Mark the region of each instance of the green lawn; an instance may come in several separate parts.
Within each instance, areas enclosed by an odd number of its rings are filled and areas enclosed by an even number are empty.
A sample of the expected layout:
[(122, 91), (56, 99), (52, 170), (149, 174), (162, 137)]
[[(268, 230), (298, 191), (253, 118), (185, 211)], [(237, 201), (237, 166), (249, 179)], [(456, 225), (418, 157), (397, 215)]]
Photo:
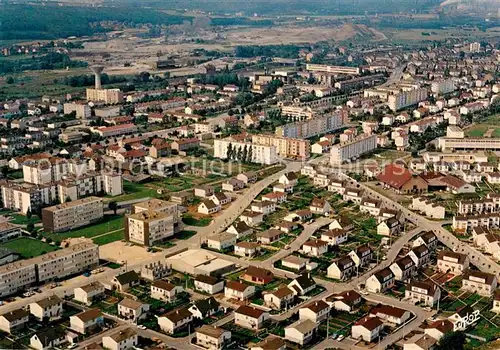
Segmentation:
[(33, 224), (41, 222), (40, 218), (39, 217), (34, 215), (29, 219), (24, 215), (18, 214), (11, 214), (10, 217), (12, 217), (13, 220), (9, 221), (13, 224), (24, 225), (28, 225), (28, 223), (32, 222)]
[(20, 254), (24, 258), (30, 258), (34, 257), (53, 251), (58, 248), (42, 241), (30, 238), (25, 237), (21, 237), (13, 240), (2, 243), (0, 247), (8, 248)]
[(123, 181), (123, 192), (125, 193), (119, 196), (111, 197), (107, 197), (107, 201), (115, 201), (119, 202), (143, 198), (147, 197), (156, 198), (157, 196), (157, 191), (142, 184), (133, 183), (128, 181)]
[(197, 233), (196, 231), (186, 230), (182, 230), (173, 236), (172, 238), (176, 239), (185, 240), (190, 238), (196, 234)]
[(190, 214), (185, 214), (183, 218), (182, 219), (183, 223), (190, 226), (199, 226), (201, 227), (208, 226), (212, 220), (211, 218), (202, 218), (198, 219), (194, 217)]
[(82, 228), (70, 231), (61, 233), (45, 233), (45, 236), (51, 238), (55, 240), (61, 241), (66, 238), (75, 238), (84, 236), (85, 237), (90, 238), (104, 234), (113, 231), (123, 229), (124, 225), (124, 220), (123, 216), (116, 216), (113, 215), (109, 216), (105, 216), (103, 221), (99, 223), (92, 225), (87, 226)]
[(93, 242), (98, 245), (102, 245), (121, 240), (124, 238), (124, 230), (118, 230), (120, 231), (113, 232), (93, 239)]

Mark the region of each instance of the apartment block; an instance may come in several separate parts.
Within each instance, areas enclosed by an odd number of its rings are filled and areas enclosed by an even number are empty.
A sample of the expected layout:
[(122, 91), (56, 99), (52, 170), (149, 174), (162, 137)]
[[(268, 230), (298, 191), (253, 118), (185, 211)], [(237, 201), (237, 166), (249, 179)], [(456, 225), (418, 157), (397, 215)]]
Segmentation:
[(306, 70), (314, 72), (322, 72), (340, 74), (358, 75), (362, 72), (361, 71), (359, 67), (337, 66), (324, 65), (320, 64), (307, 64), (306, 66)]
[(149, 246), (170, 236), (174, 235), (174, 217), (165, 212), (147, 211), (143, 211), (138, 213), (132, 214), (126, 217), (125, 230), (125, 239), (136, 243)]
[(445, 94), (452, 92), (455, 90), (455, 84), (453, 79), (441, 79), (439, 80), (433, 81), (431, 85), (431, 91), (436, 94), (438, 95)]
[(58, 232), (65, 231), (90, 224), (97, 221), (103, 217), (103, 203), (102, 198), (94, 197), (88, 197), (82, 199), (42, 209), (42, 219), (44, 230), (50, 232)]
[(276, 128), (275, 132), (276, 136), (300, 139), (307, 138), (335, 131), (343, 127), (344, 123), (344, 118), (342, 112), (335, 112), (332, 114), (316, 117), (308, 120), (289, 123)]
[(275, 146), (271, 146), (259, 145), (248, 142), (240, 142), (229, 138), (227, 139), (216, 139), (214, 142), (214, 158), (227, 159), (227, 152), (230, 144), (233, 150), (236, 149), (236, 150), (243, 149), (247, 148), (249, 154), (251, 149), (251, 162), (255, 163), (264, 164), (268, 165), (277, 163), (279, 159), (278, 158), (277, 149)]
[(57, 279), (68, 277), (96, 267), (99, 263), (99, 249), (98, 245), (91, 243), (80, 243), (64, 249), (59, 250), (30, 259), (14, 262), (0, 267), (0, 297), (10, 295), (22, 290), (31, 285)]
[(99, 246), (93, 243), (83, 242), (61, 250), (55, 251), (29, 260), (37, 266), (37, 281), (40, 282), (48, 281), (74, 275), (86, 270), (89, 270), (99, 265)]
[(377, 148), (377, 134), (367, 135), (363, 134), (358, 137), (352, 140), (345, 142), (339, 144), (333, 145), (330, 151), (330, 164), (335, 165), (341, 164), (348, 160), (355, 159), (366, 153), (372, 151)]
[(123, 93), (118, 89), (102, 89), (86, 88), (86, 97), (87, 101), (98, 101), (103, 102), (107, 104), (111, 104), (122, 103), (124, 98)]
[(37, 185), (50, 183), (61, 180), (69, 171), (69, 167), (68, 163), (65, 159), (59, 158), (49, 158), (47, 159), (43, 159), (26, 162), (23, 165), (23, 180), (28, 183), (38, 184)]
[(456, 150), (466, 151), (469, 150), (492, 150), (490, 151), (500, 150), (500, 138), (462, 138), (440, 137), (438, 140), (438, 147), (441, 151)]
[(77, 119), (89, 119), (91, 116), (91, 109), (89, 105), (85, 103), (65, 103), (63, 107), (64, 113), (65, 114), (70, 114), (74, 112)]
[(137, 132), (137, 127), (133, 124), (118, 124), (120, 125), (116, 125), (107, 127), (101, 126), (102, 127), (91, 128), (91, 131), (98, 134), (102, 137), (112, 137), (124, 135), (133, 133)]
[(252, 136), (252, 143), (254, 144), (270, 146), (276, 146), (277, 153), (280, 157), (289, 158), (293, 158), (308, 159), (310, 156), (310, 150), (311, 148), (309, 140), (299, 139), (284, 137), (278, 137), (275, 135), (269, 135), (260, 134)]

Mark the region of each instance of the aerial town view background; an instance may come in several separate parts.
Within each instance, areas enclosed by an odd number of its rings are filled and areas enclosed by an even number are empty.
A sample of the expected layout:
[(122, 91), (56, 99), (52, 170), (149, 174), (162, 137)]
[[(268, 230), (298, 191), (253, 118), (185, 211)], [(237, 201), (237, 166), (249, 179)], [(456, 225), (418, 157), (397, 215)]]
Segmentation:
[(500, 44), (500, 3), (496, 0), (331, 0), (291, 1), (69, 0), (9, 0), (0, 2), (0, 349), (210, 349), (284, 350), (289, 349), (500, 350)]

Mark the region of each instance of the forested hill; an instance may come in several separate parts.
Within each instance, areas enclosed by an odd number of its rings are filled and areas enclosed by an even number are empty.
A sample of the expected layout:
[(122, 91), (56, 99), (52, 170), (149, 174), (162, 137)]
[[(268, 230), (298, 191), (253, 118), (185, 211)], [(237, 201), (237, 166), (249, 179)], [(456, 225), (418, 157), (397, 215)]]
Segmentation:
[(64, 38), (70, 36), (83, 36), (105, 31), (98, 22), (107, 21), (116, 21), (130, 25), (150, 23), (155, 24), (179, 24), (192, 18), (180, 16), (172, 16), (158, 10), (129, 5), (117, 7), (82, 7), (49, 5), (43, 6), (23, 4), (0, 4), (0, 40), (27, 39), (51, 39)]

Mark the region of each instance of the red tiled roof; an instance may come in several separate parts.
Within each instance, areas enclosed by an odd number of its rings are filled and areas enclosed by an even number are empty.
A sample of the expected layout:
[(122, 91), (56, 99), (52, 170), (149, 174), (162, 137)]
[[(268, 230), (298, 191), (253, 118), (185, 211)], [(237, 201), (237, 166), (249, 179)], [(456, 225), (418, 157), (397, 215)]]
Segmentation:
[(393, 163), (386, 166), (382, 172), (378, 175), (378, 179), (384, 183), (394, 188), (399, 189), (407, 182), (412, 178), (412, 173), (402, 165)]

